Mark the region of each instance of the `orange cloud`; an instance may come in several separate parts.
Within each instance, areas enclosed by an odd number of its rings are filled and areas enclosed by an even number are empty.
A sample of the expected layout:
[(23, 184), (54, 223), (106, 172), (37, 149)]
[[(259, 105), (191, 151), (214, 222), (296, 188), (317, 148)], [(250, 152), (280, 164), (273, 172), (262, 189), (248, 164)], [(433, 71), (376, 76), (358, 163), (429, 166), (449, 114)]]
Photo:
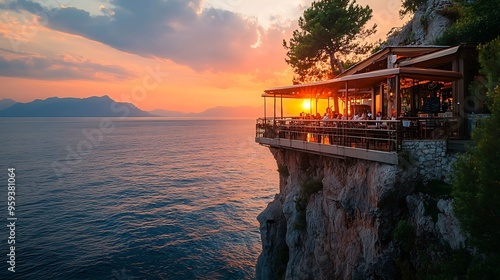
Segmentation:
[[(101, 9), (102, 14), (88, 12), (74, 7), (48, 8), (31, 1), (18, 1), (0, 2), (0, 63), (6, 67), (0, 67), (1, 98), (8, 97), (20, 101), (30, 101), (36, 98), (58, 97), (82, 97), (107, 95), (118, 101), (128, 100), (143, 109), (150, 110), (159, 108), (187, 112), (198, 112), (210, 107), (250, 105), (261, 106), (263, 101), (260, 95), (265, 88), (292, 83), (292, 74), (285, 62), (285, 51), (282, 46), (282, 39), (290, 39), (292, 30), (297, 28), (296, 20), (284, 17), (276, 13), (264, 28), (257, 19), (228, 10), (201, 8), (201, 1), (191, 1), (187, 3), (180, 1), (169, 2), (154, 0), (147, 7), (139, 2), (129, 1)], [(159, 81), (148, 78), (149, 69), (158, 69), (163, 73), (169, 73)], [(299, 16), (310, 1), (301, 1), (304, 7), (296, 6)]]

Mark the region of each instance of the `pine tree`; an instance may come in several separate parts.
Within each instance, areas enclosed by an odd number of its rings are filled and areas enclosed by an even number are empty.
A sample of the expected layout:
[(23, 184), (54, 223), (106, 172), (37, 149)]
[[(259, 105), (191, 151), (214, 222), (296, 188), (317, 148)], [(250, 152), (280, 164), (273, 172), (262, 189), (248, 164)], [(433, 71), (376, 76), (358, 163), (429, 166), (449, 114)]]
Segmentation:
[(300, 30), (295, 30), (289, 42), (283, 41), (283, 46), (288, 50), (286, 62), (292, 67), (296, 75), (295, 82), (315, 81), (331, 77), (336, 73), (343, 72), (344, 65), (341, 56), (351, 54), (365, 54), (372, 48), (372, 44), (358, 41), (376, 32), (376, 25), (368, 29), (363, 28), (372, 16), (372, 9), (368, 6), (364, 7), (357, 5), (355, 0), (320, 0), (312, 3), (311, 7), (305, 10), (303, 16), (299, 18), (299, 23)]

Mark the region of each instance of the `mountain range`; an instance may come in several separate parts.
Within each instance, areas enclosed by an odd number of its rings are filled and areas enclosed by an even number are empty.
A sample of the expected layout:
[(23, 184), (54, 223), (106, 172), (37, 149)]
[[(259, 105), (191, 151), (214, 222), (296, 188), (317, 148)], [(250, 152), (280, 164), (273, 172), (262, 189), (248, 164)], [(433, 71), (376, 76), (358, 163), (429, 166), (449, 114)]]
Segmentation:
[(149, 112), (155, 115), (165, 117), (229, 117), (246, 118), (248, 117), (255, 118), (259, 117), (262, 113), (262, 109), (258, 107), (246, 106), (233, 107), (223, 106), (217, 106), (198, 113), (186, 113), (174, 111), (165, 110), (157, 109)]
[(228, 107), (222, 106), (211, 108), (199, 113), (185, 113), (176, 111), (160, 110), (154, 110), (149, 112), (141, 110), (131, 103), (116, 102), (107, 96), (99, 97), (95, 96), (86, 98), (62, 98), (54, 97), (43, 100), (38, 99), (31, 102), (25, 103), (17, 102), (11, 99), (4, 99), (0, 100), (0, 117), (121, 117), (125, 116), (130, 117), (154, 117), (158, 116), (163, 117), (238, 117), (242, 118), (249, 117), (256, 118), (262, 113), (259, 107), (244, 106), (236, 107)]
[(17, 104), (17, 101), (10, 99), (6, 99), (8, 98), (0, 100), (0, 111), (9, 107), (15, 104), (16, 102)]
[[(98, 97), (94, 96), (86, 98), (62, 98), (54, 97), (43, 100), (38, 99), (27, 103), (22, 103), (18, 102), (0, 111), (0, 117), (120, 117), (124, 116), (131, 117), (149, 117), (154, 115), (139, 109), (134, 104), (120, 102), (116, 102), (107, 96)], [(5, 103), (2, 99), (2, 104)]]

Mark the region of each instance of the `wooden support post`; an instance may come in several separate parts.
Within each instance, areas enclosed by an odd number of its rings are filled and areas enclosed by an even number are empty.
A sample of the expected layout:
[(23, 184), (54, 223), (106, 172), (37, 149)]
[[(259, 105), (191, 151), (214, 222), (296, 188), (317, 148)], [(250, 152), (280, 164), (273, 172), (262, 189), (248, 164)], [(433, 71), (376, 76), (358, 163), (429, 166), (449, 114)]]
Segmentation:
[(373, 85), (371, 88), (371, 97), (372, 101), (371, 106), (372, 119), (375, 119), (376, 113), (376, 97)]
[(310, 109), (309, 114), (312, 115), (312, 98), (310, 95), (309, 102), (309, 111)]
[(332, 92), (333, 101), (334, 111), (338, 112), (336, 113), (340, 113), (340, 111), (338, 97), (338, 91), (336, 92)]
[(345, 104), (346, 108), (344, 108), (345, 113), (344, 116), (345, 116), (347, 120), (348, 118), (349, 109), (348, 92), (348, 82), (345, 82), (345, 100), (346, 100)]
[(273, 114), (274, 118), (273, 121), (273, 125), (276, 125), (276, 94), (274, 94), (274, 107)]
[(281, 110), (281, 118), (283, 118), (283, 96), (282, 93), (280, 97), (281, 99), (281, 106), (280, 104)]
[(264, 124), (268, 123), (267, 122), (267, 120), (266, 113), (267, 115), (266, 101), (266, 97), (262, 98), (264, 99)]
[(400, 76), (398, 75), (396, 75), (395, 80), (395, 88), (394, 97), (396, 114), (395, 118), (399, 117), (399, 116), (401, 112), (401, 98), (400, 93), (401, 95), (400, 86)]
[(318, 104), (319, 99), (317, 98), (315, 98), (315, 117), (317, 115), (318, 111), (318, 106), (317, 108)]

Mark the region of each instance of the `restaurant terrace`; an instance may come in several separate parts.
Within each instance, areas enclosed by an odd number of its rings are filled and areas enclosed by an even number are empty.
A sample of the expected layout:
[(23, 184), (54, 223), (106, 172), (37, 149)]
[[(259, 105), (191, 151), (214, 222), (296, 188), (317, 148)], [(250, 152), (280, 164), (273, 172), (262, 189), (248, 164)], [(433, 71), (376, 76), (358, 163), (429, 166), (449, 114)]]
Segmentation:
[[(257, 120), (256, 131), (256, 142), (262, 145), (278, 148), (295, 150), (341, 158), (359, 158), (391, 164), (398, 164), (398, 156), (407, 141), (445, 141), (449, 149), (463, 149), (470, 136), (471, 124), (471, 117), (486, 110), (480, 100), (475, 100), (468, 90), (468, 85), (479, 77), (478, 72), (477, 54), (474, 47), (461, 45), (451, 47), (433, 46), (386, 47), (332, 79), (319, 82), (278, 87), (266, 89), (262, 95), (264, 102), (264, 117)], [(306, 101), (311, 105), (308, 111), (295, 115), (285, 116), (284, 100), (289, 104), (293, 102), (300, 103)], [(272, 105), (272, 114), (267, 113)]]

